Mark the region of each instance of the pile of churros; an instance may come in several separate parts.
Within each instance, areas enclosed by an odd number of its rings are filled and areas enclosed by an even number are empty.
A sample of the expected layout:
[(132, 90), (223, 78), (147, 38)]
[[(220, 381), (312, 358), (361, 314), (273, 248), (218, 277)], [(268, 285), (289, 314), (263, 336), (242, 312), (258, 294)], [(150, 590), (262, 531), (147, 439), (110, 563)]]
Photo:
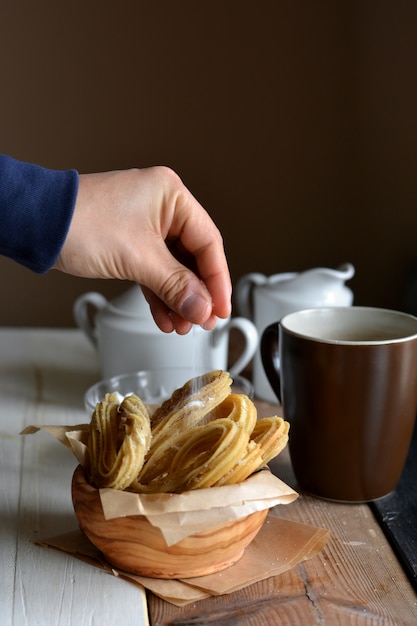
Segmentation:
[(216, 370), (188, 381), (150, 415), (148, 409), (139, 397), (133, 394), (126, 397), (120, 402), (116, 393), (108, 393), (102, 402), (98, 403), (92, 416), (88, 441), (89, 478), (92, 485), (142, 493), (180, 493), (191, 490), (240, 483), (285, 449), (288, 439), (289, 424), (278, 416), (258, 418), (255, 405), (246, 395), (231, 393), (232, 380), (227, 372)]

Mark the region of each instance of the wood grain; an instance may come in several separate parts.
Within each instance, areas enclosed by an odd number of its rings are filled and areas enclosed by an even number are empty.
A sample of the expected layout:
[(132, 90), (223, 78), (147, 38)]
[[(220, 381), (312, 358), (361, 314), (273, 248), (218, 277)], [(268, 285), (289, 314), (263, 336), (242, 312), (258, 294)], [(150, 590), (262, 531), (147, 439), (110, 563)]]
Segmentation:
[(246, 548), (260, 530), (268, 513), (268, 509), (256, 512), (221, 526), (188, 536), (176, 544), (168, 546), (160, 529), (153, 525), (143, 516), (128, 516), (105, 520), (98, 490), (87, 483), (85, 471), (79, 466), (75, 471), (72, 483), (73, 504), (81, 528), (90, 540), (104, 555), (110, 564), (124, 571), (153, 578), (187, 578), (211, 574), (225, 569), (238, 561)]
[(28, 424), (76, 424), (84, 422), (86, 418), (82, 400), (84, 391), (97, 377), (95, 355), (77, 331), (10, 329), (0, 330), (0, 604), (1, 610), (0, 623), (9, 626), (46, 625), (62, 626), (71, 624), (90, 626), (94, 623), (148, 626), (146, 595), (143, 589), (107, 574), (69, 555), (36, 545), (37, 540), (76, 529), (77, 523), (71, 500), (71, 478), (75, 465), (73, 456), (46, 433), (23, 437), (18, 434)]
[(413, 437), (406, 464), (399, 483), (394, 492), (388, 496), (371, 504), (372, 509), (385, 533), (403, 565), (416, 591), (417, 591), (417, 491), (416, 487), (417, 467), (417, 423), (416, 421)]
[[(78, 624), (82, 626), (94, 623), (147, 626), (145, 595), (134, 585), (106, 574), (69, 556), (34, 545), (33, 540), (74, 529), (76, 524), (70, 497), (70, 482), (74, 467), (72, 458), (44, 433), (28, 438), (18, 437), (19, 430), (30, 424), (75, 424), (85, 421), (82, 399), (84, 391), (100, 376), (96, 356), (78, 331), (2, 328), (0, 332), (0, 597), (3, 623), (13, 626), (28, 624)], [(365, 505), (337, 505), (302, 495), (296, 502), (274, 510), (277, 515), (296, 521), (331, 529), (331, 537), (324, 550), (314, 558), (281, 575), (258, 583), (228, 596), (210, 598), (180, 609), (148, 593), (150, 620), (153, 626), (215, 624), (221, 626), (325, 626), (414, 626), (417, 622), (417, 595), (369, 507)], [(287, 452), (283, 452), (272, 465), (273, 472), (296, 489)], [(267, 416), (279, 411), (279, 407), (258, 403), (259, 415)]]
[[(359, 626), (414, 626), (417, 622), (417, 597), (407, 577), (368, 506), (336, 504), (301, 494), (299, 499), (289, 505), (273, 509), (274, 513), (288, 519), (329, 529), (332, 535), (322, 553), (287, 572), (226, 596), (206, 599), (194, 605), (178, 608), (151, 595), (149, 599), (150, 622), (155, 626), (178, 626), (212, 624), (222, 626), (238, 624), (242, 626), (346, 625)], [(287, 449), (271, 465), (272, 471), (296, 489)], [(260, 406), (260, 414), (271, 414), (274, 408), (263, 402)]]

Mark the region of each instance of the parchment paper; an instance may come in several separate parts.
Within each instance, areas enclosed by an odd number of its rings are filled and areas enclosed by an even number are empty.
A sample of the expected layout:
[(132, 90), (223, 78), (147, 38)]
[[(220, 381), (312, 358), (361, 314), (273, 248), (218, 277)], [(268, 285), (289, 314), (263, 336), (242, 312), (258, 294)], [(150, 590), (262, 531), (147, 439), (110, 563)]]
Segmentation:
[[(271, 508), (279, 504), (288, 504), (298, 497), (297, 493), (268, 470), (259, 471), (240, 484), (189, 491), (182, 494), (139, 494), (112, 489), (99, 489), (105, 519), (110, 519), (135, 515), (144, 515), (152, 525), (160, 529), (167, 544), (172, 545), (193, 534), (205, 531), (246, 516), (254, 512)], [(86, 468), (88, 427), (82, 425), (78, 427), (56, 426), (27, 427), (21, 434), (32, 434), (41, 430), (45, 430), (70, 449), (80, 464)]]
[(38, 544), (59, 549), (108, 572), (142, 586), (169, 602), (178, 606), (182, 606), (211, 596), (229, 594), (254, 583), (282, 573), (294, 567), (299, 563), (316, 555), (325, 545), (329, 536), (329, 531), (309, 525), (303, 524), (280, 518), (270, 512), (261, 530), (246, 550), (242, 558), (234, 565), (216, 574), (180, 580), (162, 580), (133, 575), (114, 568), (108, 564), (100, 553), (79, 530), (62, 535), (42, 540)]
[[(80, 530), (39, 541), (39, 545), (57, 548), (113, 575), (121, 577), (146, 588), (170, 603), (180, 606), (212, 596), (231, 593), (259, 581), (279, 574), (316, 555), (325, 545), (329, 536), (329, 531), (309, 525), (294, 522), (277, 516), (277, 507), (269, 513), (262, 528), (236, 564), (218, 573), (184, 580), (171, 580), (155, 579), (138, 576), (116, 569), (106, 562), (102, 554), (89, 541)], [(238, 485), (191, 491), (183, 494), (153, 494), (141, 495), (109, 489), (99, 490), (105, 516), (109, 519), (127, 515), (145, 515), (151, 523), (161, 529), (167, 542), (172, 544), (186, 536), (237, 518), (245, 516), (254, 511), (290, 503), (298, 497), (297, 493), (270, 472), (261, 470)], [(32, 434), (44, 429), (71, 450), (78, 462), (84, 466), (86, 461), (86, 440), (89, 425), (67, 426), (46, 426), (29, 426), (20, 434)]]

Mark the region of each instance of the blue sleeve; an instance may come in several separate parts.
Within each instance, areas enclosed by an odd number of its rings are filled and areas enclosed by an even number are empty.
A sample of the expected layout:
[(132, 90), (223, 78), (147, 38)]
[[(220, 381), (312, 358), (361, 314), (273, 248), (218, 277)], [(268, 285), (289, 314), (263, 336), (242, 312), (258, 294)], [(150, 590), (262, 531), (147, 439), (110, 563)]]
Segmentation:
[(22, 162), (0, 154), (0, 254), (12, 259), (37, 273), (44, 273), (53, 267), (60, 253), (69, 229), (77, 196), (79, 176), (77, 170), (51, 170), (33, 164)]

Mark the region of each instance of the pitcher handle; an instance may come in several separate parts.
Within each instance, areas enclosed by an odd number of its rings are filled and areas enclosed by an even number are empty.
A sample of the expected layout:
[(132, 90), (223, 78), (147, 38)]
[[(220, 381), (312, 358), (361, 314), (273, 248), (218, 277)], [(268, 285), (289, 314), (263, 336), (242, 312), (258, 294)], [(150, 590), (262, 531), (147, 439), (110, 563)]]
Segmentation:
[(108, 300), (101, 294), (97, 292), (88, 292), (79, 297), (75, 302), (73, 308), (73, 313), (76, 324), (78, 325), (95, 348), (97, 348), (98, 344), (95, 329), (90, 320), (88, 309), (89, 305), (93, 307), (99, 311), (108, 306)]
[(253, 319), (253, 313), (251, 299), (251, 293), (253, 286), (264, 284), (267, 279), (265, 275), (260, 273), (253, 272), (245, 275), (240, 278), (237, 283), (235, 292), (236, 294), (236, 301), (238, 312), (244, 317), (251, 319)]
[(232, 317), (227, 324), (219, 328), (216, 327), (213, 331), (213, 341), (215, 346), (220, 341), (224, 334), (228, 335), (233, 328), (237, 329), (242, 333), (245, 343), (242, 352), (233, 364), (228, 367), (228, 370), (232, 378), (240, 374), (250, 361), (254, 357), (259, 344), (259, 336), (256, 327), (252, 321), (243, 317)]
[(278, 399), (279, 403), (282, 403), (281, 390), (281, 382), (279, 370), (279, 322), (274, 322), (265, 328), (262, 334), (260, 342), (260, 350), (263, 367), (267, 378), (274, 392)]

